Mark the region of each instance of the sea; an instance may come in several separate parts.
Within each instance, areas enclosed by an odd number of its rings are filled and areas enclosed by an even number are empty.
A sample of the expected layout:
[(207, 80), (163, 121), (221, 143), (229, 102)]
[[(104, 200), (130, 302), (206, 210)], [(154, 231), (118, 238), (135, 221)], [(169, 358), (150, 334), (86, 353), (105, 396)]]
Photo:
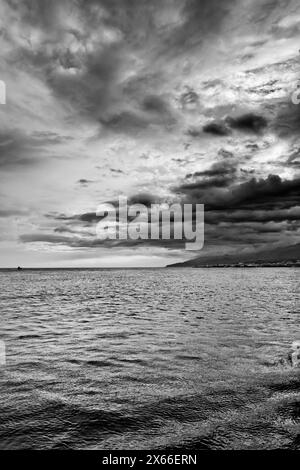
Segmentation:
[(292, 342), (300, 339), (300, 297), (298, 268), (176, 268), (172, 269), (28, 270), (0, 270), (0, 397), (0, 449), (48, 449), (143, 450), (174, 451), (224, 449), (300, 449), (300, 369), (293, 368), (286, 360)]

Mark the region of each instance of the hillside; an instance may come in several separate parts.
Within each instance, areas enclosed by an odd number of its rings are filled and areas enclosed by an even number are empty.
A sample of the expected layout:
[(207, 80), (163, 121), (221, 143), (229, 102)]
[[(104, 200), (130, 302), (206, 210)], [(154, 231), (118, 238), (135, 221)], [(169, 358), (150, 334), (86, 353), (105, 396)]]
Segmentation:
[(282, 266), (287, 265), (295, 265), (300, 266), (300, 244), (292, 245), (291, 246), (281, 247), (274, 249), (260, 251), (249, 253), (237, 253), (229, 255), (203, 255), (185, 262), (169, 265), (166, 267), (196, 267), (231, 266), (252, 265), (256, 266), (271, 265), (278, 265)]

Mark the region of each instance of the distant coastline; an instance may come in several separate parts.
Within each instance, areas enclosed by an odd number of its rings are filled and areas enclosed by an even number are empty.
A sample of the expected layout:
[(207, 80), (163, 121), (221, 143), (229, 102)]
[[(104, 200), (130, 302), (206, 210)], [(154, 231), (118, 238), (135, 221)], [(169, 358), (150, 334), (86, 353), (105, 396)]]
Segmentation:
[(295, 262), (277, 263), (249, 263), (227, 264), (211, 264), (197, 265), (195, 266), (191, 265), (187, 265), (184, 263), (178, 263), (166, 266), (166, 268), (179, 268), (177, 267), (184, 268), (221, 268), (262, 268), (260, 267), (270, 268), (274, 267), (279, 268), (287, 268), (300, 267), (300, 260)]
[(175, 268), (179, 267), (183, 268), (187, 267), (200, 268), (244, 268), (273, 267), (279, 268), (280, 267), (300, 267), (300, 244), (290, 246), (273, 248), (268, 250), (263, 250), (255, 252), (241, 253), (236, 253), (228, 255), (203, 255), (185, 262), (172, 264), (165, 266), (168, 268)]

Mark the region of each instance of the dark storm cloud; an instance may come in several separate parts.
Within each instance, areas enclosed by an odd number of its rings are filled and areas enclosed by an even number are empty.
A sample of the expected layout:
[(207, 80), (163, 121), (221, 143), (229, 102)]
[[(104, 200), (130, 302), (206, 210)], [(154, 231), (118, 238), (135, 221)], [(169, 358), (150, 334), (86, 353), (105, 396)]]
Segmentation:
[[(235, 165), (220, 163), (212, 166), (209, 170), (201, 172), (202, 180), (191, 183), (184, 183), (173, 190), (177, 195), (176, 202), (195, 204), (205, 203), (205, 220), (208, 228), (212, 226), (218, 226), (217, 232), (211, 235), (209, 229), (207, 233), (207, 242), (221, 237), (225, 241), (230, 229), (230, 240), (234, 239), (234, 232), (237, 240), (244, 236), (245, 243), (250, 230), (260, 233), (287, 231), (295, 231), (299, 228), (300, 212), (300, 179), (296, 178), (292, 180), (283, 180), (277, 175), (270, 175), (264, 179), (253, 178), (244, 183), (232, 184), (231, 178), (235, 175)], [(76, 229), (85, 226), (93, 226), (104, 217), (98, 217), (94, 211), (68, 217), (61, 214), (49, 216), (56, 220), (71, 224), (71, 229), (67, 227), (66, 231), (76, 235)], [(143, 204), (150, 208), (152, 204), (163, 202), (154, 195), (147, 193), (140, 193), (132, 196), (128, 200), (128, 204)], [(78, 245), (83, 244), (93, 246), (99, 242), (91, 241), (73, 241), (72, 243)], [(64, 232), (61, 224), (56, 231), (62, 233)], [(277, 224), (285, 223), (285, 226), (273, 225), (265, 226), (270, 223)], [(110, 201), (117, 207), (117, 202)], [(175, 247), (172, 243), (169, 247)], [(218, 234), (219, 230), (223, 234)]]
[(300, 161), (298, 160), (292, 160), (292, 162), (289, 158), (283, 165), (284, 166), (290, 167), (296, 170), (300, 170)]
[(102, 217), (97, 216), (95, 212), (87, 212), (73, 217), (73, 219), (78, 220), (84, 222), (91, 223), (98, 222)]
[[(212, 185), (207, 184), (205, 177), (190, 184), (185, 183), (176, 188), (177, 197), (181, 197), (182, 203), (205, 203), (205, 241), (207, 245), (228, 245), (232, 247), (242, 245), (272, 243), (276, 241), (276, 234), (281, 233), (286, 244), (296, 242), (297, 234), (300, 229), (300, 179), (283, 180), (277, 175), (270, 175), (266, 178), (257, 179), (253, 178), (243, 183), (234, 184), (230, 181), (226, 187), (226, 175), (222, 175), (220, 181), (217, 176), (212, 176)], [(289, 234), (293, 237), (290, 242), (288, 238)]]
[(206, 223), (214, 225), (218, 224), (221, 222), (235, 223), (254, 222), (260, 223), (273, 222), (298, 222), (299, 225), (300, 217), (300, 207), (293, 207), (289, 209), (260, 210), (258, 209), (254, 210), (250, 209), (219, 210), (216, 211), (212, 210), (207, 212), (205, 217)]
[[(117, 132), (131, 132), (135, 129), (143, 130), (152, 124), (161, 125), (173, 125), (175, 120), (173, 113), (166, 99), (156, 94), (164, 82), (163, 71), (153, 68), (153, 72), (143, 71), (128, 78), (126, 71), (132, 67), (133, 53), (140, 54), (143, 50), (143, 55), (155, 64), (156, 58), (177, 56), (191, 47), (200, 46), (209, 39), (209, 34), (214, 34), (220, 30), (223, 21), (237, 0), (187, 0), (180, 2), (172, 0), (166, 5), (158, 0), (109, 0), (61, 1), (41, 2), (37, 0), (18, 2), (10, 0), (10, 5), (18, 11), (21, 24), (34, 28), (40, 28), (43, 32), (40, 42), (29, 47), (15, 43), (15, 55), (11, 59), (14, 63), (18, 62), (27, 68), (34, 67), (59, 99), (68, 102), (81, 113), (81, 117), (98, 121), (107, 129)], [(196, 91), (189, 90), (181, 96), (182, 107), (188, 107), (199, 102)], [(168, 19), (174, 10), (174, 22)]]
[(226, 120), (227, 125), (234, 129), (246, 132), (260, 133), (264, 129), (267, 127), (267, 120), (262, 116), (251, 113), (246, 114), (236, 117), (228, 117)]
[[(268, 125), (268, 121), (264, 116), (252, 113), (245, 113), (247, 114), (242, 114), (235, 117), (227, 116), (224, 120), (220, 121), (214, 121), (206, 124), (203, 128), (203, 132), (217, 136), (226, 136), (231, 134), (232, 130), (236, 130), (241, 132), (248, 133), (260, 134)], [(200, 130), (199, 133), (189, 131), (190, 135), (195, 136), (200, 135)]]
[[(236, 178), (237, 170), (235, 162), (223, 160), (223, 161), (214, 163), (208, 170), (203, 171), (199, 171), (192, 173), (187, 174), (185, 178), (186, 182), (180, 186), (182, 192), (187, 192), (202, 191), (207, 190), (212, 191), (213, 188), (225, 188), (230, 186)], [(192, 182), (190, 181), (192, 178)]]
[(291, 180), (283, 180), (277, 175), (270, 175), (265, 179), (259, 179), (253, 178), (247, 182), (231, 186), (227, 189), (218, 190), (203, 184), (203, 180), (190, 184), (183, 184), (173, 189), (177, 192), (182, 194), (184, 200), (193, 202), (204, 203), (206, 206), (206, 210), (220, 210), (241, 209), (245, 208), (254, 210), (259, 209), (287, 209), (300, 204), (300, 178), (296, 178)]
[(220, 122), (213, 122), (206, 124), (203, 128), (203, 132), (218, 136), (226, 136), (230, 134), (230, 129), (224, 123)]
[(248, 182), (240, 184), (238, 187), (232, 189), (232, 198), (229, 197), (229, 205), (232, 204), (236, 206), (242, 205), (246, 206), (249, 205), (254, 207), (257, 206), (262, 206), (287, 209), (300, 203), (300, 178), (296, 178), (291, 180), (282, 180), (280, 176), (276, 175), (270, 175), (265, 179), (252, 179)]
[[(84, 57), (84, 63), (77, 65), (78, 73), (70, 74), (62, 74), (54, 62), (53, 67), (46, 71), (48, 84), (55, 92), (60, 99), (69, 101), (82, 112), (83, 117), (101, 120), (104, 125), (109, 126), (110, 124), (116, 129), (123, 125), (133, 125), (138, 123), (138, 118), (136, 118), (134, 113), (125, 110), (111, 116), (107, 114), (116, 97), (120, 94), (116, 84), (118, 73), (118, 68), (121, 62), (121, 51), (114, 46), (110, 46), (104, 51), (96, 51)], [(65, 68), (63, 62), (59, 58), (59, 65)], [(53, 62), (53, 57), (49, 59)]]
[[(35, 243), (39, 242), (60, 245), (64, 245), (76, 248), (95, 248), (99, 247), (114, 248), (124, 248), (148, 246), (175, 249), (184, 248), (185, 238), (181, 240), (174, 240), (172, 233), (173, 233), (174, 214), (172, 213), (170, 218), (171, 226), (171, 240), (163, 240), (161, 234), (159, 240), (150, 240), (150, 225), (148, 225), (149, 240), (101, 240), (96, 237), (96, 224), (108, 215), (109, 207), (106, 212), (104, 208), (104, 215), (99, 215), (95, 212), (88, 212), (80, 214), (71, 215), (51, 213), (46, 215), (46, 218), (52, 220), (56, 226), (53, 229), (53, 233), (46, 233), (42, 230), (35, 233), (27, 234), (21, 236), (20, 241), (24, 243)], [(150, 222), (150, 209), (152, 204), (158, 204), (164, 201), (156, 196), (145, 192), (141, 192), (128, 197), (128, 206), (136, 204), (141, 204), (148, 209), (148, 222)], [(108, 201), (103, 204), (112, 204), (116, 210), (116, 220), (119, 220), (118, 201)], [(132, 216), (128, 216), (128, 223), (134, 221), (136, 217)], [(160, 219), (160, 235), (162, 229)], [(60, 225), (56, 225), (58, 221)]]
[[(51, 213), (45, 214), (45, 217), (54, 221), (65, 222), (69, 224), (83, 224), (81, 223), (92, 224), (90, 225), (97, 223), (102, 220), (104, 216), (100, 216), (95, 212), (84, 212), (86, 213), (72, 215)], [(150, 208), (152, 204), (157, 204), (161, 202), (161, 199), (151, 194), (141, 192), (128, 197), (128, 205), (138, 204), (142, 204), (148, 208)], [(116, 200), (103, 202), (105, 204), (109, 204), (113, 205), (116, 209), (116, 214), (118, 214), (118, 206), (119, 202)]]
[(151, 207), (151, 204), (155, 204), (161, 202), (160, 198), (149, 193), (138, 193), (136, 194), (131, 196), (129, 199), (128, 203), (131, 204), (142, 204), (146, 206), (147, 207)]
[[(220, 245), (228, 243), (232, 246), (252, 244), (262, 244), (276, 242), (276, 235), (280, 234), (288, 244), (289, 233), (295, 239), (300, 228), (300, 179), (288, 180), (283, 180), (277, 175), (270, 175), (264, 179), (253, 178), (245, 183), (224, 185), (218, 178), (223, 178), (226, 182), (226, 173), (231, 176), (231, 172), (235, 175), (235, 167), (227, 162), (222, 162), (214, 165), (208, 170), (201, 172), (201, 177), (210, 179), (210, 186), (204, 180), (191, 184), (184, 184), (177, 188), (177, 202), (194, 204), (199, 203), (205, 203), (206, 244)], [(63, 214), (47, 214), (55, 221), (59, 221), (60, 225), (54, 228), (54, 233), (40, 232), (22, 235), (20, 239), (23, 243), (44, 243), (68, 246), (74, 248), (130, 248), (146, 246), (161, 247), (172, 249), (184, 248), (184, 240), (179, 241), (173, 240), (99, 240), (93, 232), (97, 224), (103, 217), (98, 217), (94, 211), (72, 216), (67, 216)], [(150, 208), (152, 204), (161, 202), (155, 195), (148, 193), (139, 193), (128, 198), (128, 204), (143, 204)], [(82, 233), (82, 227), (90, 228), (89, 232)], [(112, 202), (117, 208), (117, 201)], [(135, 218), (130, 218), (130, 222)]]
[[(213, 121), (205, 125), (202, 130), (206, 133), (217, 136), (225, 136), (231, 134), (233, 130), (245, 133), (252, 133), (256, 135), (260, 135), (268, 128), (276, 134), (280, 139), (298, 138), (300, 129), (300, 106), (292, 103), (289, 96), (286, 100), (270, 100), (267, 106), (261, 105), (261, 113), (248, 113), (235, 116), (228, 116), (224, 119), (220, 121)], [(296, 153), (290, 156), (286, 163), (287, 166), (299, 168), (298, 159)], [(192, 128), (187, 132), (193, 137), (197, 137), (201, 135), (201, 130)], [(258, 143), (250, 143), (246, 146), (253, 152), (259, 149)]]

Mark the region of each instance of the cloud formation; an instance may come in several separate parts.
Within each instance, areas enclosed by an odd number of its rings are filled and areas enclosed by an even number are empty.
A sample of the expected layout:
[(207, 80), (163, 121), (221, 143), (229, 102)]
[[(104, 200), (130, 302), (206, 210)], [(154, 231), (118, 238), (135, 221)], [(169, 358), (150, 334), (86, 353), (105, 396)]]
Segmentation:
[[(0, 4), (0, 79), (7, 83), (8, 104), (0, 107), (0, 182), (1, 220), (18, 218), (18, 223), (5, 231), (0, 243), (0, 253), (13, 264), (23, 262), (13, 258), (17, 246), (25, 260), (29, 251), (42, 265), (57, 248), (57, 258), (66, 246), (75, 260), (88, 250), (105, 249), (130, 256), (131, 249), (156, 260), (157, 243), (101, 244), (93, 239), (97, 206), (103, 201), (116, 201), (120, 195), (127, 195), (130, 203), (143, 203), (149, 208), (153, 202), (205, 203), (206, 207), (207, 243), (211, 249), (229, 250), (292, 242), (299, 236), (299, 139), (300, 107), (290, 102), (299, 78), (298, 29), (297, 20), (300, 16), (298, 1), (236, 0), (55, 0), (50, 2), (6, 0)], [(184, 258), (180, 244), (161, 243), (159, 247), (164, 253), (161, 264), (171, 251)], [(15, 246), (8, 245), (12, 240), (19, 240)]]

